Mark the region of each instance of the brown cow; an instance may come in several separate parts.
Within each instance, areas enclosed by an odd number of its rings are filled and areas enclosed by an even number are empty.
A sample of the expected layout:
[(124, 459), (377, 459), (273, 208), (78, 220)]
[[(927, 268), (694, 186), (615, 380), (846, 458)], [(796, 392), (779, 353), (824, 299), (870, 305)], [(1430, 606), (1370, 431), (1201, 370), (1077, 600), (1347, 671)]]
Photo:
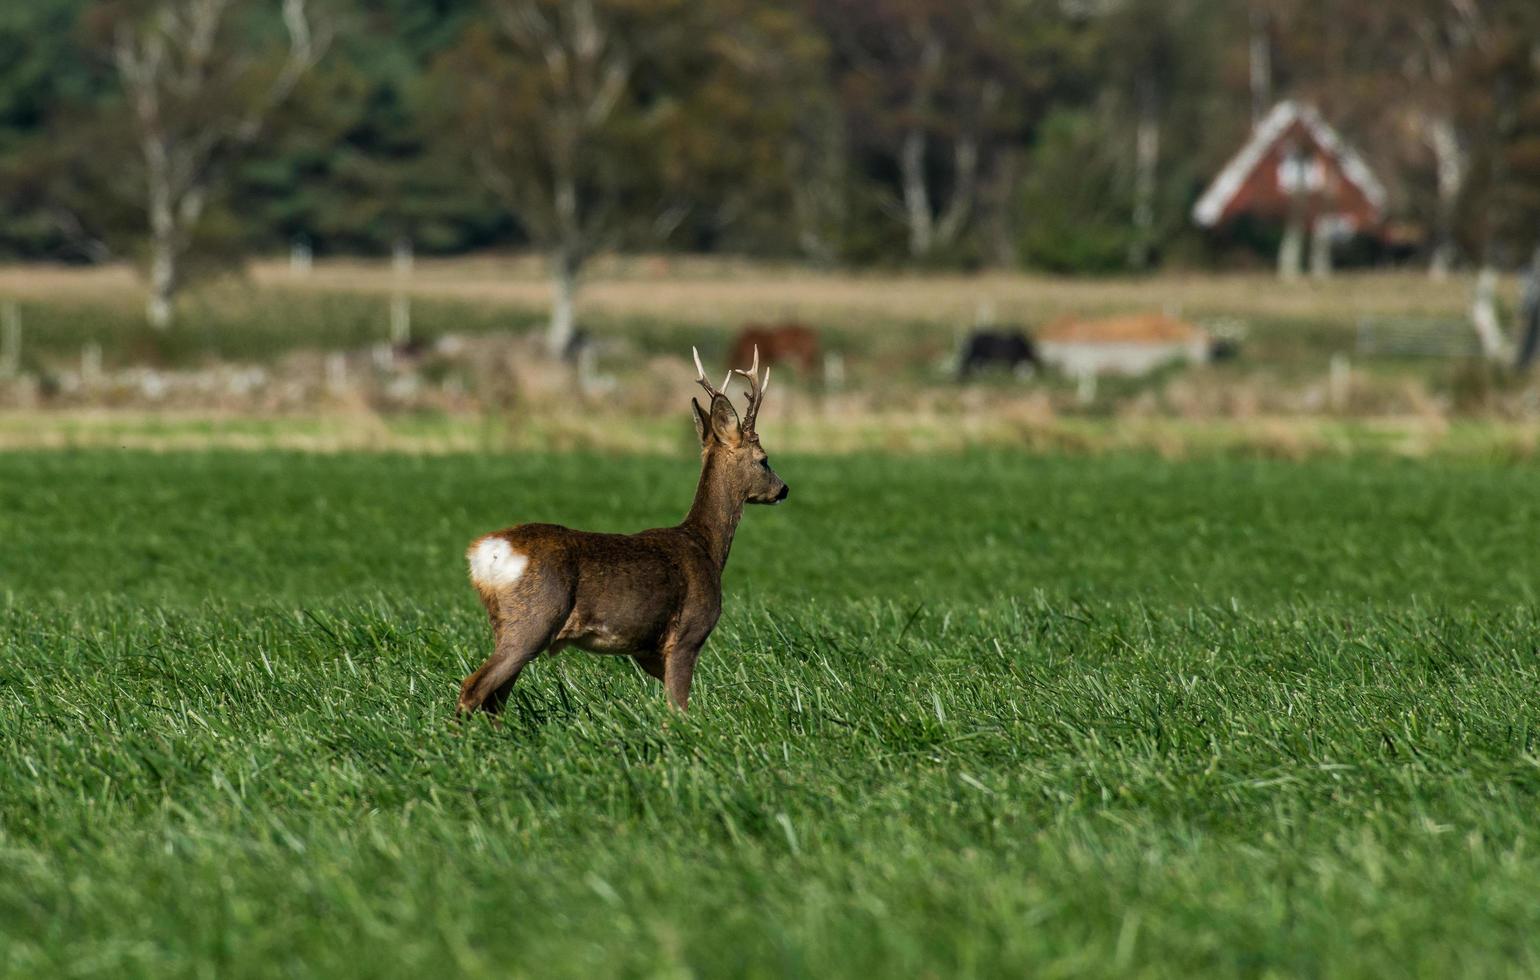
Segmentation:
[(756, 347), (763, 363), (769, 366), (790, 365), (805, 378), (815, 377), (819, 372), (821, 353), (817, 331), (804, 324), (792, 320), (780, 323), (749, 323), (744, 325), (737, 335), (730, 353), (729, 364), (740, 364), (749, 361)]

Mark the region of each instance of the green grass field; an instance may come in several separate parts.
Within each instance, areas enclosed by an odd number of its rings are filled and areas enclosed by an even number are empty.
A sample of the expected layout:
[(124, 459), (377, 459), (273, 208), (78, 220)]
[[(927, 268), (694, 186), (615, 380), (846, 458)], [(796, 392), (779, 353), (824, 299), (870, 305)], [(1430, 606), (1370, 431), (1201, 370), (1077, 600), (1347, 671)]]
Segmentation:
[(1540, 470), (1533, 465), (1367, 458), (1290, 463), (1211, 457), (1176, 464), (1142, 456), (777, 457), (791, 502), (748, 512), (728, 570), (727, 610), (702, 659), (691, 714), (678, 718), (629, 661), (573, 653), (537, 661), (520, 683), (503, 727), (449, 722), (457, 682), (488, 650), (485, 621), (463, 577), (461, 550), (473, 534), (519, 520), (550, 520), (623, 531), (677, 520), (694, 485), (694, 463), (668, 458), (79, 453), (0, 454), (0, 969), (19, 976), (1182, 976), (1516, 976), (1540, 974), (1540, 595)]

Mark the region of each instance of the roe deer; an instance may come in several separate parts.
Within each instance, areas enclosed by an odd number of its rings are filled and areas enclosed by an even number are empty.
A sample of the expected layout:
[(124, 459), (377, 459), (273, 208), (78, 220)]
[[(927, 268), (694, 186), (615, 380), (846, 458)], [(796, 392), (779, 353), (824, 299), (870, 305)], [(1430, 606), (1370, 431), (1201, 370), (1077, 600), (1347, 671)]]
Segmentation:
[(457, 712), (500, 711), (523, 667), (541, 653), (572, 646), (596, 653), (631, 655), (649, 675), (662, 681), (675, 707), (686, 709), (697, 657), (721, 614), (721, 577), (745, 503), (773, 504), (787, 498), (789, 489), (771, 468), (754, 426), (770, 373), (758, 378), (758, 351), (751, 368), (730, 370), (724, 390), (735, 373), (748, 379), (747, 410), (741, 422), (729, 398), (707, 380), (696, 352), (697, 381), (710, 396), (708, 410), (691, 398), (696, 429), (702, 446), (702, 470), (692, 506), (681, 524), (628, 535), (587, 532), (549, 524), (524, 524), (478, 538), (468, 547), (469, 576), (488, 612), (496, 641), (493, 654), (462, 683)]

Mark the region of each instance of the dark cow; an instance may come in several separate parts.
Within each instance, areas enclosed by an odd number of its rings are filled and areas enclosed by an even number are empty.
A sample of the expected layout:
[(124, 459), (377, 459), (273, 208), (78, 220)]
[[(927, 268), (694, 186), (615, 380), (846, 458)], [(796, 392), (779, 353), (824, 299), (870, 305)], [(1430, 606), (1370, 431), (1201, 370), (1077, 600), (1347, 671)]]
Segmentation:
[(1526, 282), (1521, 302), (1521, 327), (1522, 333), (1517, 360), (1517, 367), (1522, 370), (1529, 368), (1540, 354), (1540, 248), (1535, 253)]
[(993, 367), (1002, 367), (1018, 372), (1033, 369), (1038, 361), (1035, 349), (1029, 337), (1019, 329), (992, 328), (976, 330), (969, 335), (964, 345), (958, 368), (960, 380), (966, 380), (982, 370)]
[(1208, 359), (1212, 362), (1226, 362), (1233, 361), (1239, 358), (1241, 351), (1240, 341), (1233, 337), (1216, 337), (1210, 341), (1208, 349)]

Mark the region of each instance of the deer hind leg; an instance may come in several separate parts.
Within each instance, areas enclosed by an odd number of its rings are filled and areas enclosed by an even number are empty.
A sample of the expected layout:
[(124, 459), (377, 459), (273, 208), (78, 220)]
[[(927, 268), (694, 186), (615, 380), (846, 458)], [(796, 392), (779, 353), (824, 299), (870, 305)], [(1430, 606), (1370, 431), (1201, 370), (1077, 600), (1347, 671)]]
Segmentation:
[(522, 618), (505, 615), (494, 616), (496, 641), (494, 652), (476, 671), (463, 680), (456, 711), (463, 716), (481, 710), (493, 715), (501, 710), (523, 668), (549, 645), (560, 624), (562, 616), (548, 622), (546, 618)]

